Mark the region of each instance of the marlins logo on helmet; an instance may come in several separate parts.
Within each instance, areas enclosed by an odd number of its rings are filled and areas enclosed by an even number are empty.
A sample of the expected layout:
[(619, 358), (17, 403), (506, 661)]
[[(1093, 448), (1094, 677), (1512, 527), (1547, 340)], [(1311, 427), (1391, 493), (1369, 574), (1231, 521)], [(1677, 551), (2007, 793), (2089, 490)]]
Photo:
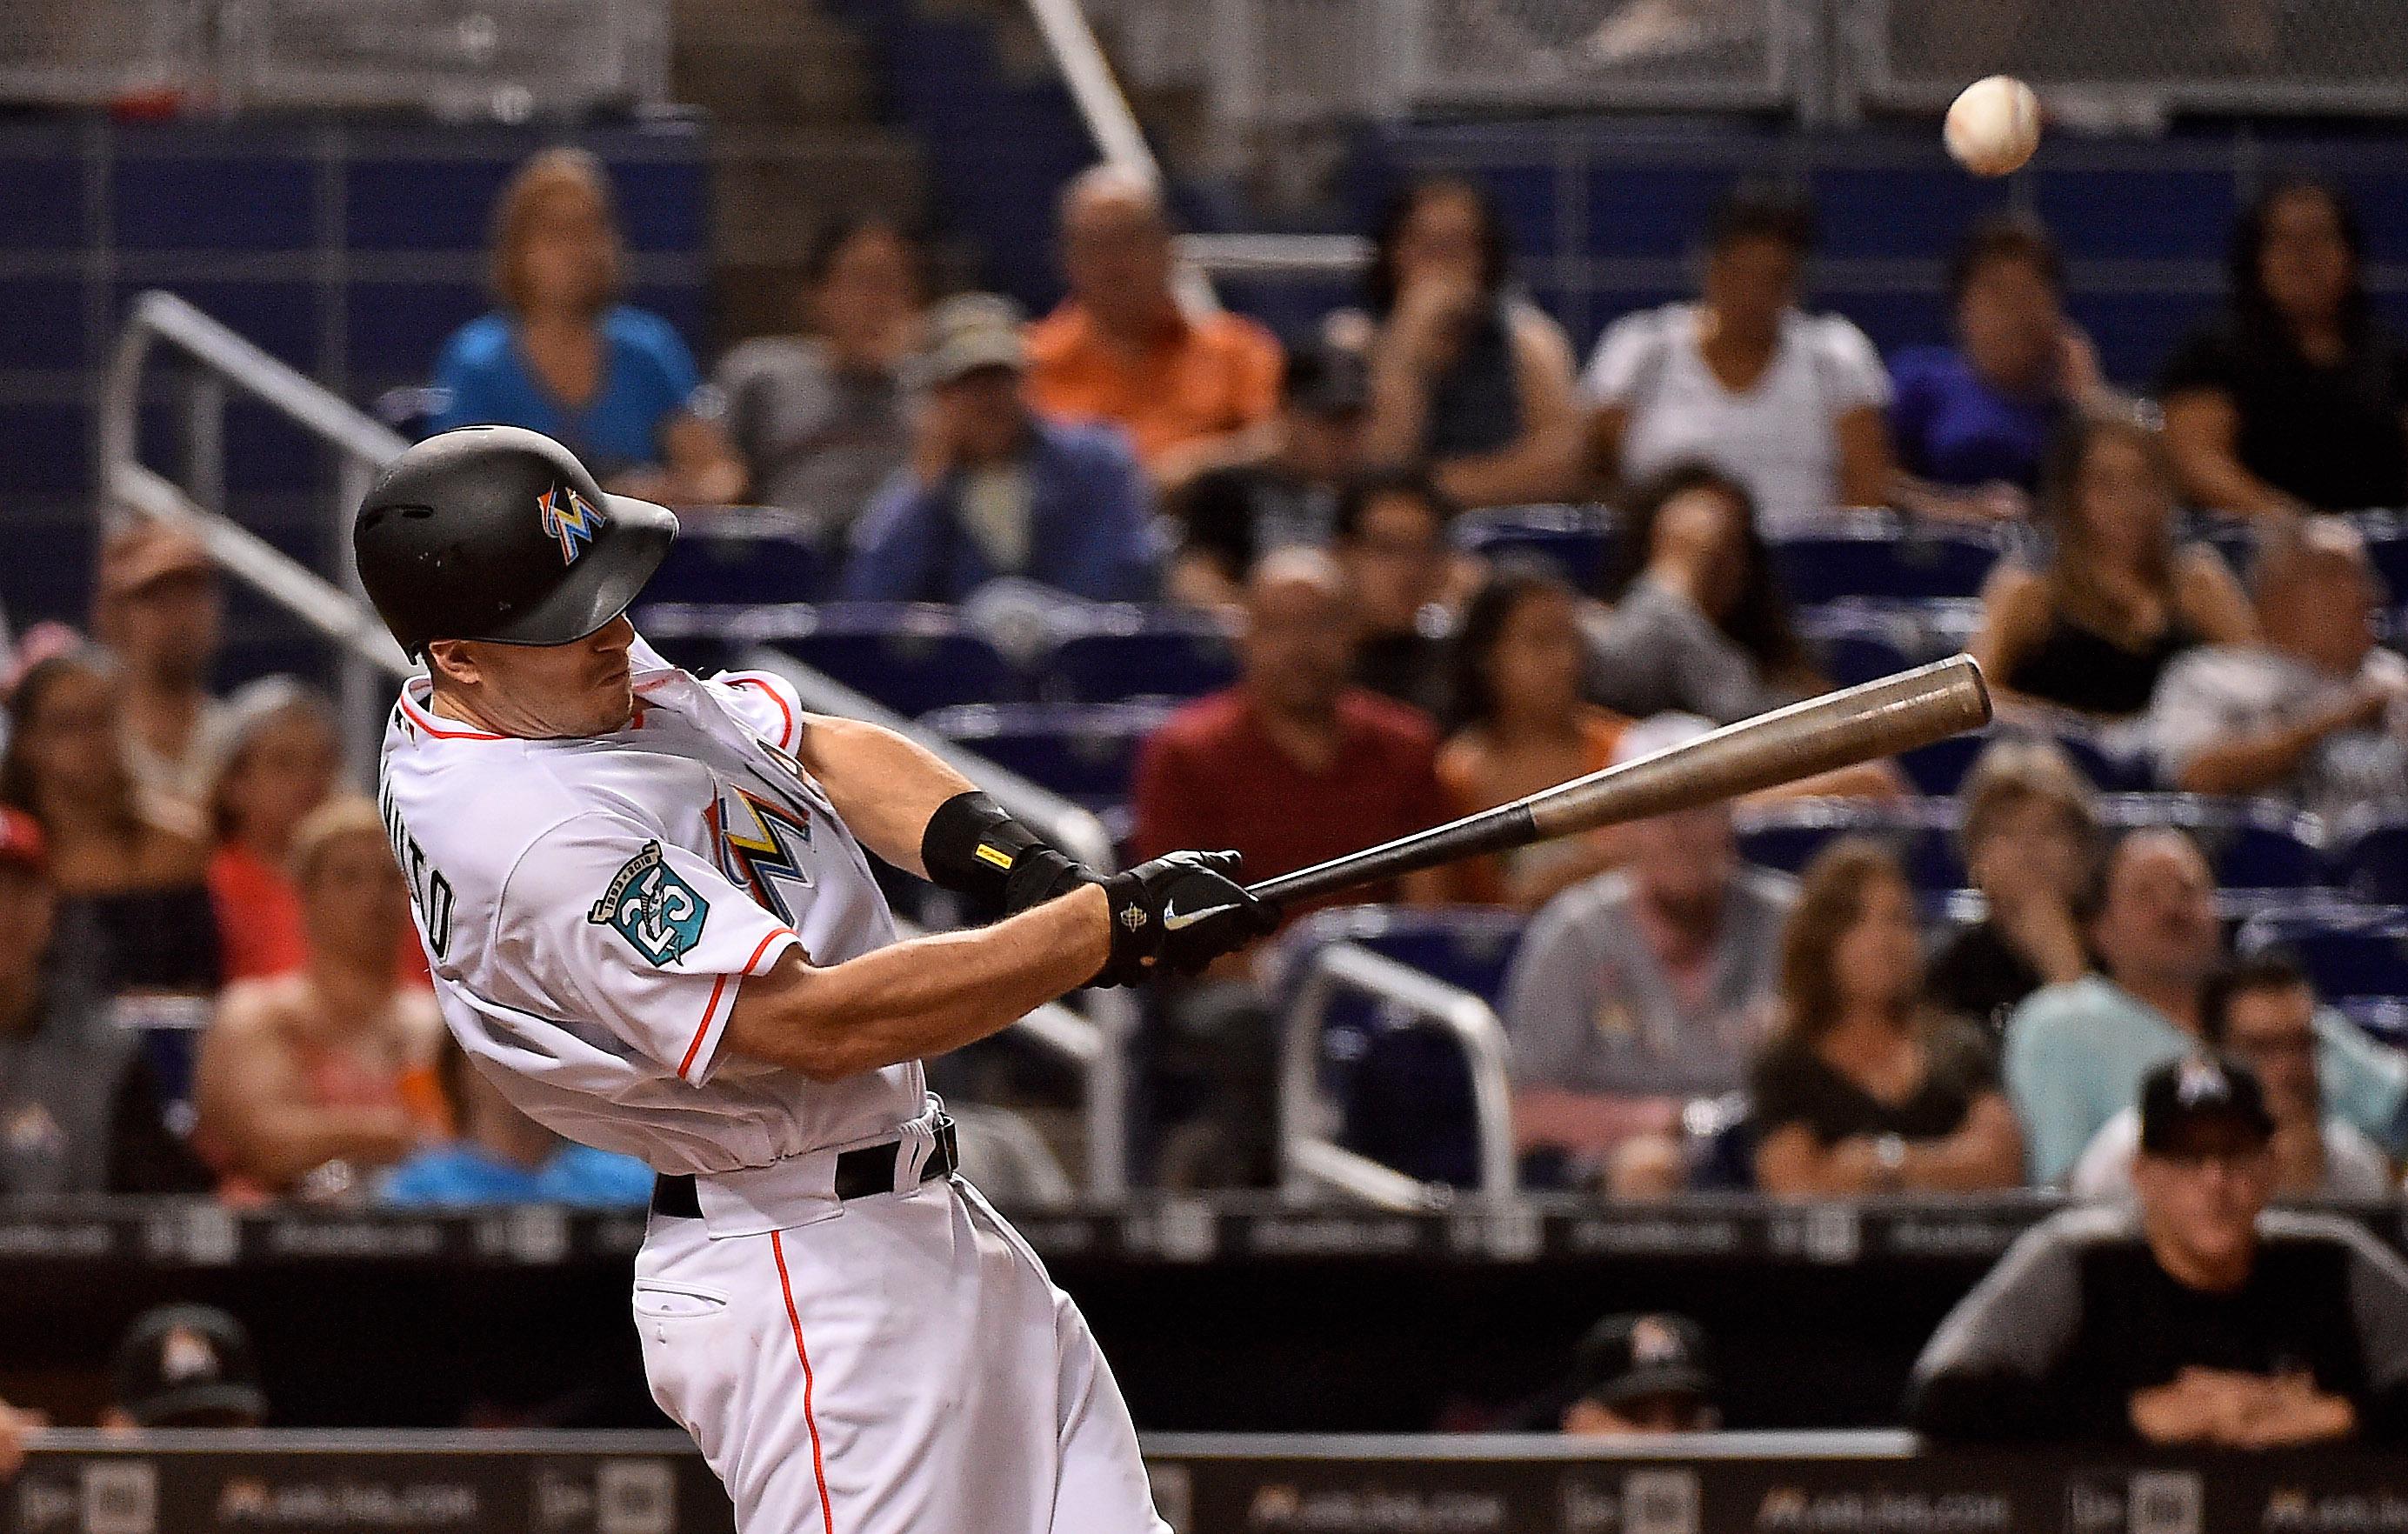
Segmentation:
[(604, 522), (602, 514), (571, 487), (561, 484), (546, 492), (537, 500), (544, 531), (559, 542), (564, 564), (574, 564)]

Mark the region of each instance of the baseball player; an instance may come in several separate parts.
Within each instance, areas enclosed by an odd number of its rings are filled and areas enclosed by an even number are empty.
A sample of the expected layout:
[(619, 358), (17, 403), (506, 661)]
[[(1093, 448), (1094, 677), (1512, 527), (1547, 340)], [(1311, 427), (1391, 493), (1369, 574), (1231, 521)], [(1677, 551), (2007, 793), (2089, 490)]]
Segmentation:
[[(779, 678), (744, 672), (704, 680), (663, 663), (622, 614), (669, 550), (678, 523), (667, 509), (604, 493), (566, 448), (527, 430), (475, 426), (419, 443), (380, 474), (355, 518), (358, 573), (387, 626), (431, 674), (405, 684), (383, 742), (380, 802), (449, 1026), (479, 1068), (527, 1113), (576, 1140), (644, 1158), (658, 1178), (632, 1301), (654, 1399), (692, 1434), (730, 1493), (742, 1534), (1141, 1534), (1159, 1531), (1129, 1414), (1083, 1319), (1013, 1229), (958, 1175), (951, 1124), (925, 1087), (920, 1058), (981, 1039), (1074, 986), (1132, 982), (1157, 967), (1191, 971), (1268, 930), (1272, 913), (1236, 883), (1236, 854), (1177, 853), (1105, 880), (1071, 863), (916, 744), (860, 722), (808, 715)], [(867, 852), (1002, 912), (994, 925), (898, 943)]]

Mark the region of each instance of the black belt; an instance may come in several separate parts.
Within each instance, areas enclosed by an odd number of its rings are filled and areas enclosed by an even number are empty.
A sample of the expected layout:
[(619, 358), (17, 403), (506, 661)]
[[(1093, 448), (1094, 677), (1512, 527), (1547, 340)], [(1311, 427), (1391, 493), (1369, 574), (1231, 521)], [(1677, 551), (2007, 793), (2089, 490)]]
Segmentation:
[[(833, 1185), (838, 1199), (845, 1200), (899, 1191), (905, 1186), (896, 1176), (901, 1143), (900, 1140), (844, 1152), (838, 1156)], [(669, 1217), (700, 1218), (695, 1178), (690, 1174), (655, 1176), (651, 1203), (652, 1212)], [(934, 1125), (934, 1144), (920, 1171), (919, 1182), (951, 1175), (958, 1168), (959, 1160), (954, 1124), (949, 1115), (939, 1115)]]

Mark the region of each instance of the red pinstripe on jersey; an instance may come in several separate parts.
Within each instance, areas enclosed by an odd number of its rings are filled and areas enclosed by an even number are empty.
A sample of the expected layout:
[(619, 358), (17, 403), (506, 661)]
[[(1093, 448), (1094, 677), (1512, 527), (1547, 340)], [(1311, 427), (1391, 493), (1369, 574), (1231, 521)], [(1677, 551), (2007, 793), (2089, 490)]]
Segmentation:
[(772, 1230), (770, 1238), (784, 1302), (804, 1378), (803, 1402), (808, 1434), (811, 1446), (813, 1472), (821, 1507), (824, 1534), (835, 1534), (820, 1435), (813, 1410), (814, 1375), (805, 1343), (783, 1253), (781, 1233)]

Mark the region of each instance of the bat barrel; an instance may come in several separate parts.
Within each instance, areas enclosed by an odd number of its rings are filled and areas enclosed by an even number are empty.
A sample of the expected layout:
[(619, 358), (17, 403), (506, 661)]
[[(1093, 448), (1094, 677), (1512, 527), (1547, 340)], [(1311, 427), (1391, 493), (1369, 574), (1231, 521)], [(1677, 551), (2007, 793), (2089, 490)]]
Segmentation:
[(1983, 726), (1991, 718), (1991, 704), (1980, 669), (1969, 656), (1960, 655), (1754, 717), (1651, 756), (1575, 779), (1523, 799), (1250, 886), (1253, 894), (1276, 904), (1301, 900), (1482, 853), (1688, 808), (1898, 753)]
[(1527, 800), (1540, 837), (1563, 835), (1610, 821), (1627, 821), (1738, 796), (1909, 751), (1986, 724), (1992, 716), (1989, 696), (1978, 666), (1970, 656), (1959, 655), (1758, 715), (1661, 753), (1542, 791)]

